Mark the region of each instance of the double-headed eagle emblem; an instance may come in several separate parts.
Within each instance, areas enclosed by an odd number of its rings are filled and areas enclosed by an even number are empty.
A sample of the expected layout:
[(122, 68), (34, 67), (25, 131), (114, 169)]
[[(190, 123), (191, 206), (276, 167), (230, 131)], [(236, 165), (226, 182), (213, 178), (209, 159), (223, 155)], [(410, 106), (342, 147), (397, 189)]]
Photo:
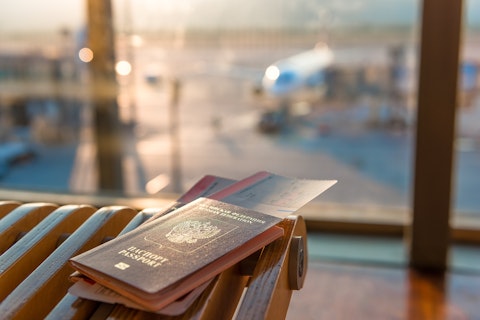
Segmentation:
[(200, 239), (205, 239), (210, 238), (218, 234), (222, 230), (208, 222), (204, 222), (193, 220), (188, 220), (174, 226), (171, 231), (166, 234), (167, 239), (171, 242), (176, 243), (196, 243)]

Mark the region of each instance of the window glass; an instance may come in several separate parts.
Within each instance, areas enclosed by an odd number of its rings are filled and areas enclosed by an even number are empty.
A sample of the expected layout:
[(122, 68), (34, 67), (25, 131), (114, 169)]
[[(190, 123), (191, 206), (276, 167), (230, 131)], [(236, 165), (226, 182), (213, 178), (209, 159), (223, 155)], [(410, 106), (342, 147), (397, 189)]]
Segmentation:
[(121, 5), (128, 7), (128, 2), (119, 3), (118, 25), (135, 44), (124, 41), (125, 46), (117, 52), (134, 51), (134, 74), (124, 78), (123, 116), (135, 122), (138, 141), (136, 150), (141, 156), (145, 182), (162, 177), (170, 180), (164, 191), (178, 184), (171, 180), (179, 176), (182, 185), (190, 183), (203, 174), (210, 173), (239, 178), (263, 169), (295, 177), (339, 179), (339, 184), (319, 199), (337, 204), (400, 206), (409, 207), (412, 160), (412, 136), (414, 127), (417, 71), (417, 35), (419, 3), (415, 1), (285, 1), (273, 3), (269, 1), (209, 1), (158, 2), (135, 2), (135, 10), (119, 9)]
[(465, 8), (464, 21), (465, 26), (460, 58), (459, 87), (458, 97), (459, 105), (457, 119), (456, 156), (455, 203), (455, 208), (459, 217), (464, 217), (477, 216), (480, 211), (480, 200), (475, 192), (480, 186), (480, 182), (476, 173), (480, 171), (480, 164), (478, 160), (480, 156), (480, 98), (479, 94), (480, 84), (480, 1), (476, 0), (469, 0), (464, 3)]
[[(261, 169), (301, 178), (338, 179), (339, 183), (318, 200), (340, 207), (349, 205), (398, 207), (407, 208), (410, 202), (413, 140), (416, 94), (419, 2), (414, 0), (299, 1), (191, 0), (176, 1), (114, 0), (115, 58), (118, 93), (115, 100), (118, 108), (123, 145), (122, 154), (124, 190), (129, 195), (181, 192), (204, 174), (212, 174), (239, 179)], [(94, 105), (88, 97), (89, 64), (93, 54), (86, 45), (86, 1), (52, 1), (24, 5), (11, 1), (4, 1), (0, 29), (0, 65), (2, 128), (1, 149), (16, 156), (2, 159), (0, 187), (59, 190), (70, 192), (97, 192), (95, 165)]]
[(39, 189), (43, 190), (68, 191), (72, 190), (70, 184), (79, 143), (79, 133), (84, 124), (81, 112), (85, 106), (85, 95), (80, 80), (82, 76), (78, 50), (84, 36), (82, 29), (85, 25), (83, 1), (78, 0), (64, 1), (51, 0), (43, 1), (16, 1), (4, 0), (0, 13), (0, 188)]

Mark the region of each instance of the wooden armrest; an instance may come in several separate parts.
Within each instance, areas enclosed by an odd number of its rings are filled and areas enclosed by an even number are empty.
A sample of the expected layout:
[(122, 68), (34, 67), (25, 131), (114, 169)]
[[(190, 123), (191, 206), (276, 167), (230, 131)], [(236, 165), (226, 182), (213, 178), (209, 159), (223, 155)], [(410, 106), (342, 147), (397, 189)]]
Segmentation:
[(307, 259), (306, 226), (302, 216), (290, 216), (282, 221), (281, 225), (285, 231), (285, 235), (280, 239), (272, 243), (266, 247), (259, 261), (252, 277), (251, 282), (238, 312), (238, 319), (281, 319), (285, 317), (292, 294), (292, 290), (298, 290), (302, 288), (307, 270)]

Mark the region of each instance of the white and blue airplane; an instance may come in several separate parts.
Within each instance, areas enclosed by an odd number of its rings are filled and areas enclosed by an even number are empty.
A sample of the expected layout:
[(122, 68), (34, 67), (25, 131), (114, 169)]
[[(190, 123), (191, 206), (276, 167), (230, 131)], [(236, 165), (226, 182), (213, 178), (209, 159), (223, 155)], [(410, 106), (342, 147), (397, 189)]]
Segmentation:
[[(331, 49), (325, 43), (318, 43), (313, 49), (307, 50), (277, 61), (268, 66), (265, 70), (260, 84), (255, 90), (262, 94), (264, 111), (258, 125), (260, 130), (266, 132), (274, 132), (281, 128), (289, 114), (307, 112), (303, 103), (317, 101), (324, 97), (328, 86), (327, 79), (329, 70), (333, 65), (334, 55)], [(303, 108), (298, 108), (298, 106), (303, 106)]]
[(266, 68), (261, 84), (262, 91), (272, 97), (284, 98), (303, 93), (307, 90), (318, 90), (325, 86), (327, 73), (328, 68), (332, 66), (334, 55), (330, 48), (324, 43), (319, 43), (314, 48), (275, 62)]

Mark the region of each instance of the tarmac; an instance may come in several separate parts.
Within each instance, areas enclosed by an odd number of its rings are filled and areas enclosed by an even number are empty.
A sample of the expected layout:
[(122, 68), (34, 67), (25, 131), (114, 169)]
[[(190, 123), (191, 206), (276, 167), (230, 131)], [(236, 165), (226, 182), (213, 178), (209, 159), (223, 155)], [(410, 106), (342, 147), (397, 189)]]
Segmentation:
[[(172, 154), (170, 133), (163, 130), (145, 131), (149, 128), (125, 126), (123, 134), (124, 148), (123, 162), (125, 182), (123, 193), (128, 196), (138, 196), (146, 194), (146, 186), (149, 181), (163, 179), (164, 183), (153, 195), (160, 196), (163, 192), (180, 194), (206, 173), (237, 179), (241, 179), (257, 171), (263, 170), (298, 178), (339, 180), (338, 184), (315, 200), (320, 202), (362, 205), (367, 206), (376, 205), (408, 208), (412, 165), (413, 142), (409, 132), (361, 131), (319, 133), (317, 129), (303, 120), (293, 124), (284, 131), (274, 135), (262, 134), (255, 130), (256, 113), (244, 113), (242, 122), (237, 118), (222, 118), (222, 128), (214, 128), (212, 124), (205, 123), (183, 128), (179, 140), (181, 145), (177, 163)], [(75, 142), (51, 145), (43, 144), (33, 144), (35, 158), (13, 164), (0, 179), (0, 187), (61, 192), (88, 193), (97, 193), (96, 180), (95, 147), (90, 127), (86, 125)], [(480, 209), (480, 200), (474, 193), (480, 186), (478, 181), (470, 172), (478, 172), (480, 164), (476, 160), (480, 154), (478, 149), (458, 152), (459, 171), (457, 183), (460, 189), (457, 198), (466, 213)], [(175, 169), (181, 181), (173, 181)], [(180, 189), (174, 190), (175, 182)]]

